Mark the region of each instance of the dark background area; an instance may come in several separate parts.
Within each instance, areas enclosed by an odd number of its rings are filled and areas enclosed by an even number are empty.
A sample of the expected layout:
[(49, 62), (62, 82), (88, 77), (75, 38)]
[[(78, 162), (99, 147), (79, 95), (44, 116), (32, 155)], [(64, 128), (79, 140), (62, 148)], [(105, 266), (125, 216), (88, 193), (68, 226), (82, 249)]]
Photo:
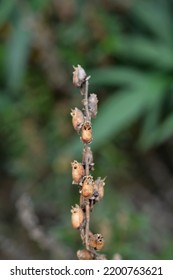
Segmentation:
[(0, 5), (0, 259), (76, 259), (76, 251), (82, 247), (79, 232), (71, 228), (70, 209), (79, 199), (77, 187), (71, 184), (71, 162), (75, 159), (81, 161), (82, 155), (82, 145), (72, 126), (70, 112), (73, 107), (81, 108), (81, 97), (78, 90), (72, 86), (72, 66), (80, 64), (91, 77), (89, 91), (98, 94), (99, 106), (97, 118), (93, 122), (93, 138), (92, 148), (94, 155), (95, 169), (93, 173), (94, 178), (107, 176), (104, 199), (96, 206), (91, 214), (91, 227), (94, 232), (102, 233), (105, 239), (105, 246), (102, 251), (111, 260), (117, 253), (124, 259), (173, 259), (173, 104), (173, 0), (94, 0), (90, 1), (76, 0), (61, 1), (55, 0), (1, 0)]

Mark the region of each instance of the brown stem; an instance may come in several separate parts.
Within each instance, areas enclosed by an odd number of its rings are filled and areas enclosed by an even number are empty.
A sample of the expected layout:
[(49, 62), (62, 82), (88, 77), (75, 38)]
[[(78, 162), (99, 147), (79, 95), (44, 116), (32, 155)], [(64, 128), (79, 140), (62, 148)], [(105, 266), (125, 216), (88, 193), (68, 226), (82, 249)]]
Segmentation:
[[(86, 199), (85, 213), (86, 217), (85, 234), (85, 241), (86, 249), (89, 249), (88, 238), (89, 240), (89, 232), (90, 214), (90, 210), (89, 199)], [(88, 88), (89, 84), (88, 79), (90, 78), (87, 78), (85, 82), (84, 89), (84, 98), (83, 102), (85, 110), (85, 113), (86, 121), (89, 121), (90, 123), (90, 116), (88, 106)], [(89, 174), (89, 169), (88, 152), (88, 144), (86, 144), (84, 145), (85, 151), (85, 176), (88, 176)]]
[(90, 212), (89, 199), (87, 199), (86, 204), (86, 209), (85, 207), (86, 213), (86, 219), (85, 234), (85, 240), (86, 248), (88, 251), (89, 247), (89, 243), (88, 245), (89, 241), (88, 243), (89, 235), (89, 228), (90, 216)]

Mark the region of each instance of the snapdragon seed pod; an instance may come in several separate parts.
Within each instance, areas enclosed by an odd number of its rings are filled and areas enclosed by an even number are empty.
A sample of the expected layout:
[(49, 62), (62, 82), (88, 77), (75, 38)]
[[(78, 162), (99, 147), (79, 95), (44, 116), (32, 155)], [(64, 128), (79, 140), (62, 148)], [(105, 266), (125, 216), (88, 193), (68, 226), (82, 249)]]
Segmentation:
[(92, 130), (91, 123), (88, 121), (86, 122), (82, 125), (81, 135), (81, 139), (84, 143), (88, 144), (92, 142)]
[(87, 76), (85, 70), (79, 65), (76, 67), (73, 66), (74, 70), (73, 73), (73, 84), (77, 87), (81, 87), (82, 85), (85, 81)]
[(96, 94), (92, 93), (92, 95), (91, 93), (88, 99), (88, 106), (90, 114), (91, 117), (94, 118), (96, 117), (97, 113), (97, 107), (98, 99)]
[(77, 252), (77, 256), (79, 260), (92, 260), (93, 258), (92, 253), (88, 250), (84, 249), (82, 250), (78, 250)]
[(72, 176), (73, 182), (71, 183), (75, 184), (79, 184), (81, 180), (85, 173), (84, 168), (81, 162), (80, 164), (79, 162), (75, 160), (71, 163), (72, 169)]
[(97, 250), (101, 250), (104, 245), (104, 239), (102, 235), (97, 233), (98, 234), (94, 234), (90, 233), (89, 238), (89, 246), (94, 249)]
[(104, 193), (105, 179), (107, 178), (101, 179), (101, 177), (98, 177), (94, 182), (94, 191), (97, 195), (96, 194), (95, 200), (98, 201), (102, 199), (104, 195)]
[(84, 197), (89, 198), (92, 196), (94, 190), (93, 185), (93, 178), (90, 174), (89, 176), (86, 176), (84, 180), (82, 185), (82, 189), (81, 192)]
[(78, 132), (79, 132), (81, 128), (83, 123), (84, 123), (84, 116), (82, 112), (82, 111), (77, 108), (71, 110), (72, 122), (74, 129)]
[(72, 207), (71, 212), (71, 219), (72, 227), (76, 229), (78, 229), (80, 227), (84, 220), (84, 213), (80, 206), (76, 204), (75, 207)]

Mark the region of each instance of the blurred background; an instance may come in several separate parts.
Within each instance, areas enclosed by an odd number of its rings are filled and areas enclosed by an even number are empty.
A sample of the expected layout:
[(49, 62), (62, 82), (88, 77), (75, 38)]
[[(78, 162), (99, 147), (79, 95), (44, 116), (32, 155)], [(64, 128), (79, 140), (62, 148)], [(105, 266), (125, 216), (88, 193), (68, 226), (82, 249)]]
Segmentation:
[(104, 253), (112, 260), (119, 253), (123, 259), (173, 259), (173, 77), (173, 0), (94, 0), (90, 1), (78, 0), (1, 0), (0, 5), (0, 259), (76, 259), (76, 251), (82, 247), (79, 232), (71, 228), (70, 207), (79, 201), (78, 188), (71, 184), (71, 162), (75, 159), (81, 161), (82, 145), (72, 126), (70, 112), (73, 107), (82, 108), (80, 93), (72, 84), (72, 65), (80, 64), (90, 76), (90, 91), (98, 94), (99, 108), (97, 117), (93, 122), (94, 139), (92, 145), (94, 155), (95, 169), (93, 173), (94, 178), (107, 176), (104, 199), (94, 207), (91, 217), (91, 231), (102, 233), (105, 239)]

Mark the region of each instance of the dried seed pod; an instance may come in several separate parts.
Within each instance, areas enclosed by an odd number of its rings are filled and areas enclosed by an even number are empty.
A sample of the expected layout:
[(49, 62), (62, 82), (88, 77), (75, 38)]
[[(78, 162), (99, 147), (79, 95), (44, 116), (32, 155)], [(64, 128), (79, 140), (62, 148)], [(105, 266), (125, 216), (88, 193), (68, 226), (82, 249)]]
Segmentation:
[(81, 138), (81, 139), (84, 143), (88, 144), (92, 142), (92, 130), (91, 123), (88, 121), (86, 122), (82, 125)]
[(78, 161), (74, 160), (75, 161), (71, 162), (72, 170), (72, 178), (73, 180), (72, 184), (79, 184), (81, 180), (85, 173), (84, 168), (81, 162), (80, 164)]
[(82, 224), (84, 220), (84, 213), (80, 206), (76, 204), (74, 208), (72, 205), (71, 214), (71, 219), (72, 227), (76, 229), (78, 229)]
[(80, 129), (81, 129), (82, 125), (84, 122), (84, 116), (82, 112), (82, 111), (77, 108), (76, 108), (73, 110), (72, 108), (71, 112), (72, 110), (71, 114), (72, 118), (72, 123), (74, 128), (78, 133)]
[(82, 187), (82, 191), (81, 189), (82, 196), (87, 197), (85, 198), (90, 198), (92, 195), (94, 190), (93, 185), (93, 178), (90, 174), (89, 176), (86, 176), (83, 182)]
[(104, 179), (101, 179), (101, 177), (98, 177), (94, 182), (94, 193), (96, 194), (95, 196), (95, 200), (98, 201), (102, 199), (104, 195), (104, 189), (106, 176)]
[(100, 234), (94, 234), (90, 233), (89, 236), (89, 246), (94, 249), (97, 250), (101, 250), (104, 245), (104, 239), (102, 235)]
[(73, 84), (77, 87), (81, 87), (82, 85), (85, 81), (87, 77), (85, 70), (79, 65), (76, 67), (73, 66), (74, 69), (73, 74)]
[(97, 113), (97, 107), (98, 99), (96, 94), (92, 93), (92, 95), (91, 93), (88, 99), (88, 107), (90, 114), (90, 115), (92, 118), (96, 117)]
[(77, 252), (77, 256), (79, 260), (92, 260), (93, 258), (92, 253), (88, 250), (84, 249), (82, 250), (78, 250)]
[(93, 159), (93, 154), (90, 147), (87, 147), (87, 151), (84, 147), (83, 151), (83, 155), (82, 160), (83, 166), (86, 162), (86, 155), (87, 157), (87, 162), (92, 170), (94, 169), (93, 166), (94, 166)]

